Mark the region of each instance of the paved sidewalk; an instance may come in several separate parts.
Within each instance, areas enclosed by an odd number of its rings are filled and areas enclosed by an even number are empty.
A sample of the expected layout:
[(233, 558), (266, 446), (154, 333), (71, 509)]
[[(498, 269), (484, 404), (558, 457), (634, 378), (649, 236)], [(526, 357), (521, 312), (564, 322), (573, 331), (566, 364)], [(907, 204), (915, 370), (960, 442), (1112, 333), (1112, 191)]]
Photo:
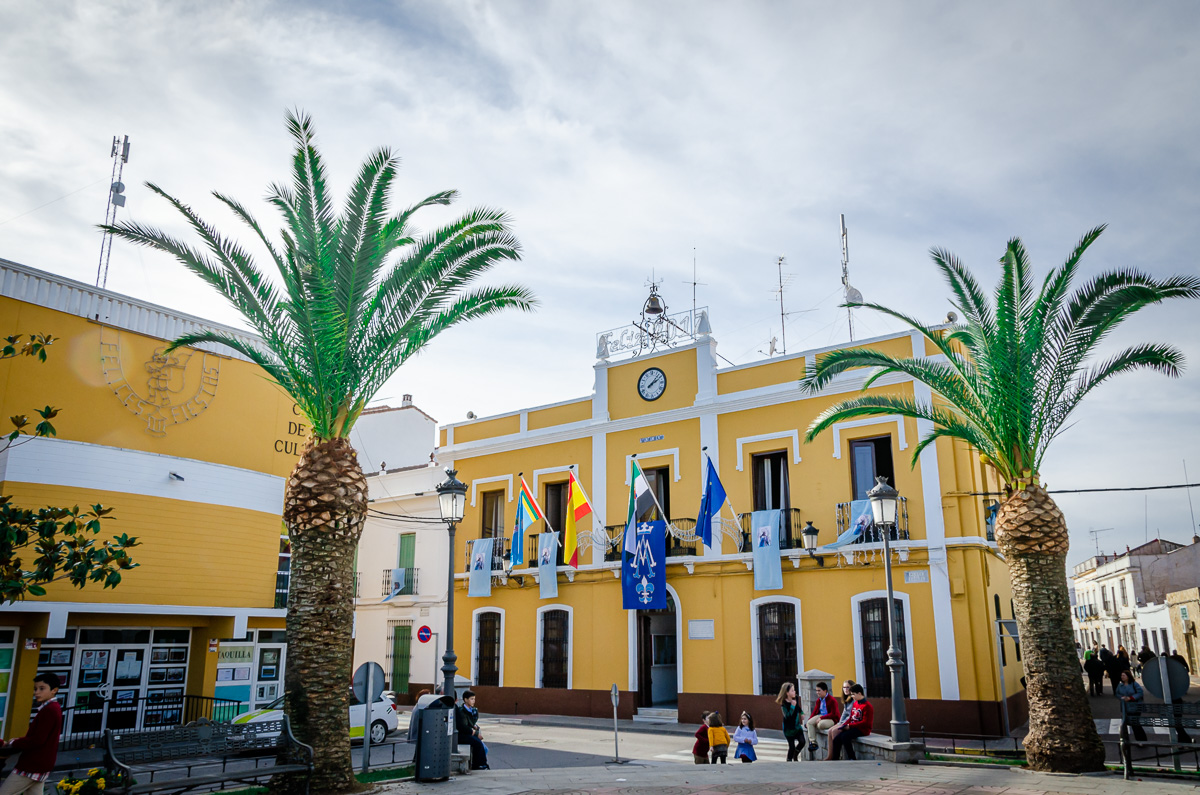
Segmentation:
[(1079, 776), (1040, 774), (1005, 768), (973, 768), (862, 762), (830, 763), (771, 763), (716, 766), (616, 765), (602, 767), (491, 771), (480, 771), (445, 782), (422, 784), (411, 782), (383, 785), (380, 791), (389, 795), (418, 795), (422, 793), (470, 792), (484, 795), (613, 793), (617, 795), (819, 795), (861, 795), (866, 792), (881, 795), (979, 795), (994, 793), (1005, 795), (1138, 795), (1200, 793), (1198, 784), (1158, 780), (1124, 781), (1117, 775)]

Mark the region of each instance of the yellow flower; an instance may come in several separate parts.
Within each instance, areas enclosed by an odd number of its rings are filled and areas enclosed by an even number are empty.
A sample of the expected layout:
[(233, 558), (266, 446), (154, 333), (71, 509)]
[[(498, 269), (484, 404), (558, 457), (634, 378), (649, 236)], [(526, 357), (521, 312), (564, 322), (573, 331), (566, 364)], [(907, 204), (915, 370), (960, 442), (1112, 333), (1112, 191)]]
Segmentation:
[(101, 768), (93, 768), (88, 771), (89, 777), (96, 776), (101, 772)]
[(105, 782), (103, 779), (99, 779), (96, 783), (98, 789), (103, 790), (105, 789)]

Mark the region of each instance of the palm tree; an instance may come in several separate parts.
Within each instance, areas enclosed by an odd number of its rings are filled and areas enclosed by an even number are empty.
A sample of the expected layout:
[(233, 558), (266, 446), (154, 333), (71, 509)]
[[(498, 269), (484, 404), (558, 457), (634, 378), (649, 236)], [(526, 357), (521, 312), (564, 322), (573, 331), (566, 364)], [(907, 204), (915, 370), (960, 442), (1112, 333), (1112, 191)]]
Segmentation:
[(206, 251), (134, 222), (104, 228), (120, 238), (168, 253), (226, 297), (262, 339), (256, 344), (218, 332), (191, 333), (173, 340), (171, 348), (208, 342), (225, 345), (254, 362), (293, 399), (312, 430), (286, 486), (284, 514), (292, 545), (292, 573), (287, 607), (288, 663), (285, 680), (288, 711), (300, 738), (316, 748), (312, 792), (345, 791), (355, 786), (350, 759), (347, 686), (352, 665), (353, 559), (367, 511), (367, 484), (348, 436), (367, 402), (406, 360), (423, 349), (439, 333), (459, 323), (509, 308), (531, 310), (536, 301), (522, 286), (470, 287), (479, 276), (503, 260), (519, 260), (519, 245), (503, 212), (479, 208), (425, 234), (412, 230), (411, 219), (421, 207), (450, 204), (457, 192), (439, 192), (397, 213), (388, 209), (399, 161), (386, 149), (377, 150), (363, 163), (340, 216), (335, 214), (309, 116), (288, 112), (287, 125), (295, 142), (291, 185), (272, 185), (266, 199), (283, 215), (282, 249), (275, 246), (243, 204), (218, 192), (213, 194), (253, 231), (278, 272), (278, 283), (269, 279), (248, 252), (201, 219), (192, 209), (155, 185), (147, 185), (182, 213), (205, 246)]
[(940, 437), (959, 439), (974, 447), (1002, 484), (1004, 498), (996, 519), (996, 540), (1009, 568), (1030, 704), (1029, 733), (1025, 740), (1028, 761), (1035, 769), (1064, 772), (1101, 770), (1105, 752), (1092, 721), (1072, 637), (1065, 564), (1069, 538), (1064, 516), (1041, 484), (1041, 465), (1051, 442), (1066, 430), (1069, 415), (1092, 390), (1119, 374), (1145, 368), (1177, 377), (1184, 358), (1175, 347), (1159, 344), (1136, 345), (1088, 368), (1098, 345), (1123, 321), (1142, 308), (1172, 298), (1200, 298), (1200, 278), (1175, 277), (1159, 280), (1131, 268), (1098, 275), (1069, 295), (1082, 255), (1104, 230), (1103, 226), (1086, 233), (1064, 264), (1049, 273), (1037, 291), (1026, 251), (1019, 239), (1011, 239), (1001, 260), (1002, 275), (991, 302), (971, 274), (951, 253), (935, 248), (930, 254), (950, 288), (963, 322), (937, 331), (906, 314), (872, 303), (854, 303), (899, 319), (920, 333), (939, 353), (932, 358), (901, 358), (870, 350), (840, 350), (824, 355), (801, 383), (810, 391), (819, 390), (848, 368), (876, 368), (863, 390), (885, 373), (903, 373), (930, 387), (935, 399), (929, 403), (895, 395), (867, 395), (842, 401), (818, 415), (805, 434), (808, 442), (835, 423), (852, 418), (896, 414), (932, 422), (935, 428), (913, 448), (913, 466), (924, 449)]

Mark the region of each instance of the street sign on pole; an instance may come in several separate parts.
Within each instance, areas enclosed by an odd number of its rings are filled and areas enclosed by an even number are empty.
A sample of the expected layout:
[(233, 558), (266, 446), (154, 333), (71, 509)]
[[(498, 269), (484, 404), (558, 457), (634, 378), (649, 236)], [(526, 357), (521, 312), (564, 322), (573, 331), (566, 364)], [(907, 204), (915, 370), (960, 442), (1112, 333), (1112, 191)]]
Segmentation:
[(426, 625), (419, 627), (417, 634), (417, 639), (422, 643), (427, 643), (431, 639), (433, 634), (431, 628)]
[(384, 688), (385, 675), (381, 666), (374, 662), (366, 662), (357, 669), (353, 677), (352, 684), (354, 694), (357, 700), (364, 705), (364, 735), (362, 772), (366, 773), (369, 767), (371, 744), (372, 707), (379, 698)]

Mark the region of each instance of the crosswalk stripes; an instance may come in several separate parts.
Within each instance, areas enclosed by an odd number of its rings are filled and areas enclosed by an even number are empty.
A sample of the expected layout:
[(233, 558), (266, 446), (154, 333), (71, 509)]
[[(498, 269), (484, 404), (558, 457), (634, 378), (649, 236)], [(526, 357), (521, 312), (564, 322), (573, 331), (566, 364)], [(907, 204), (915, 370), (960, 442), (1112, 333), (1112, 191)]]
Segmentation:
[[(761, 739), (755, 749), (759, 762), (787, 762), (787, 743), (783, 741), (767, 739)], [(694, 764), (693, 756), (690, 748), (667, 753), (658, 754), (653, 758), (689, 764)], [(734, 759), (733, 754), (736, 746), (731, 746), (729, 750), (729, 764), (744, 764)]]
[[(1094, 721), (1098, 733), (1102, 735), (1119, 735), (1121, 723), (1121, 719), (1095, 719)], [(1165, 736), (1169, 735), (1169, 730), (1164, 727), (1151, 727), (1146, 729), (1147, 734), (1161, 735)]]

